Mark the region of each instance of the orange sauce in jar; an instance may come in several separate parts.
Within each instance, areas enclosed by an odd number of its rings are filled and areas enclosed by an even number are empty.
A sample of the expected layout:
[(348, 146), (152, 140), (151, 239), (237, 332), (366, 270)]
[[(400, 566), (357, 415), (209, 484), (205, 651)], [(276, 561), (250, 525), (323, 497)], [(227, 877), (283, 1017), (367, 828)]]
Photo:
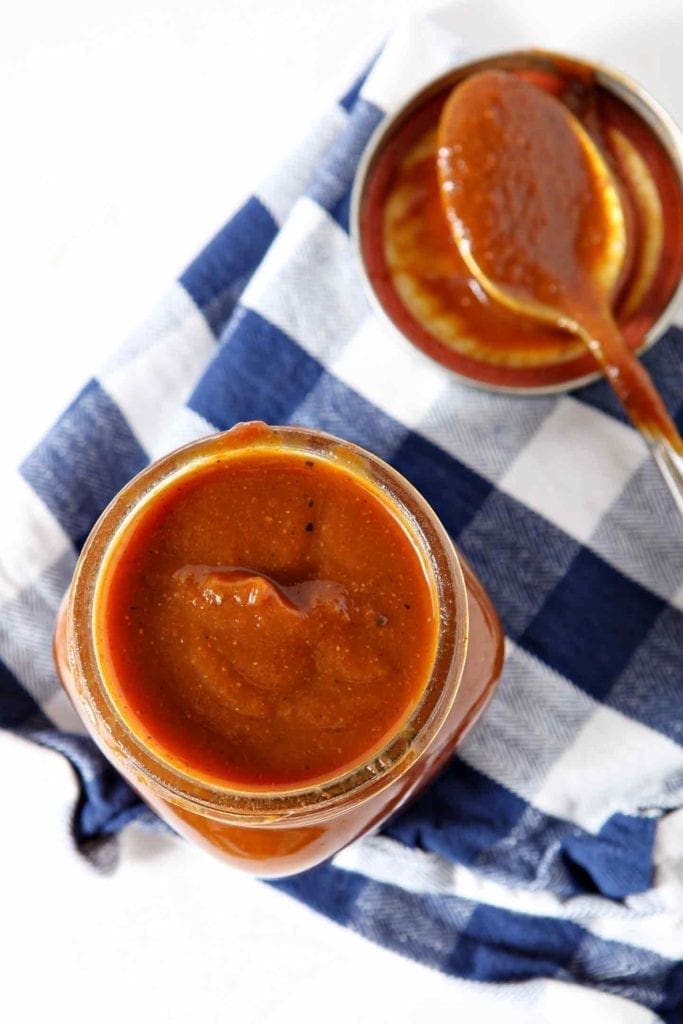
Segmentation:
[(232, 865), (262, 876), (277, 877), (311, 868), (384, 821), (430, 781), (490, 700), (502, 668), (503, 636), (496, 612), (472, 570), (458, 555), (432, 510), (401, 476), (368, 452), (317, 431), (252, 423), (194, 443), (155, 462), (120, 492), (95, 526), (83, 550), (56, 623), (54, 652), (60, 678), (96, 744), (140, 795), (171, 827)]
[(163, 488), (136, 518), (118, 543), (101, 578), (94, 617), (102, 668), (114, 699), (139, 734), (185, 770), (237, 788), (301, 786), (343, 773), (366, 759), (396, 731), (419, 700), (431, 670), (437, 641), (437, 619), (432, 582), (410, 536), (383, 499), (351, 472), (327, 461), (285, 451), (259, 448), (233, 453), (199, 466)]

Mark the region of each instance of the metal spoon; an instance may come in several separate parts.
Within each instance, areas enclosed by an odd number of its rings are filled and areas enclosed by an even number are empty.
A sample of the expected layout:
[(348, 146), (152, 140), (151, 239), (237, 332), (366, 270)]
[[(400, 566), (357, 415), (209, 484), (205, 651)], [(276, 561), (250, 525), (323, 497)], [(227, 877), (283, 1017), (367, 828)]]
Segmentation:
[(457, 246), (471, 274), (493, 300), (522, 315), (569, 331), (583, 340), (646, 442), (683, 515), (683, 440), (645, 368), (626, 345), (611, 312), (611, 300), (619, 282), (627, 252), (627, 234), (624, 213), (617, 186), (600, 151), (578, 121), (558, 100), (517, 76), (501, 71), (475, 73), (455, 88), (445, 105), (439, 122), (438, 167), (443, 205)]

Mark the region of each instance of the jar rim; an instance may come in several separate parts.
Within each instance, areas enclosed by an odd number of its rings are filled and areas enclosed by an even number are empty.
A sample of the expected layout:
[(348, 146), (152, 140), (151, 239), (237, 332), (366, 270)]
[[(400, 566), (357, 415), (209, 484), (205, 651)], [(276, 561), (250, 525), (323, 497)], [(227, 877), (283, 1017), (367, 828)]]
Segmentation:
[[(347, 806), (363, 802), (401, 778), (415, 762), (424, 755), (444, 723), (457, 696), (468, 649), (469, 623), (467, 592), (462, 567), (452, 541), (429, 504), (403, 476), (377, 456), (352, 443), (321, 431), (295, 426), (268, 427), (244, 443), (234, 429), (202, 438), (175, 450), (146, 467), (118, 493), (95, 524), (78, 560), (67, 604), (67, 656), (86, 715), (104, 754), (135, 784), (136, 779), (162, 799), (196, 813), (241, 825), (262, 825), (283, 820), (300, 823), (336, 815)], [(114, 701), (103, 674), (97, 646), (95, 615), (98, 588), (108, 561), (124, 530), (160, 489), (220, 454), (249, 447), (294, 452), (332, 461), (377, 490), (408, 531), (423, 561), (428, 565), (435, 585), (438, 628), (435, 656), (427, 683), (417, 704), (380, 749), (362, 763), (330, 779), (291, 788), (242, 789), (183, 771), (142, 739)]]

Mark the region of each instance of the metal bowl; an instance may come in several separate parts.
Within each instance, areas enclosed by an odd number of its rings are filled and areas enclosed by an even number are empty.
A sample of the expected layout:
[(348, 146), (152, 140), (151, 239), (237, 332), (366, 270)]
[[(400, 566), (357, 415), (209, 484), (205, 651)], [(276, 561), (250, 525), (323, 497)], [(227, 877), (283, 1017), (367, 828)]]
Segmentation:
[[(593, 75), (595, 83), (624, 103), (647, 124), (670, 158), (683, 194), (683, 135), (671, 117), (644, 88), (623, 73), (601, 63), (543, 50), (521, 50), (478, 59), (455, 67), (432, 81), (418, 91), (397, 110), (383, 119), (369, 140), (358, 167), (352, 191), (350, 213), (350, 231), (366, 291), (377, 313), (395, 334), (415, 346), (414, 340), (396, 324), (381, 302), (367, 271), (361, 244), (361, 212), (366, 184), (376, 160), (386, 145), (418, 110), (431, 99), (476, 72), (491, 69), (511, 71), (522, 69), (547, 70), (552, 67), (572, 65)], [(597, 371), (556, 383), (525, 386), (491, 384), (466, 376), (438, 360), (445, 369), (465, 384), (486, 390), (519, 395), (539, 395), (574, 390), (601, 378)], [(673, 321), (676, 313), (683, 303), (683, 276), (656, 320), (648, 330), (637, 350), (639, 354), (650, 348)]]

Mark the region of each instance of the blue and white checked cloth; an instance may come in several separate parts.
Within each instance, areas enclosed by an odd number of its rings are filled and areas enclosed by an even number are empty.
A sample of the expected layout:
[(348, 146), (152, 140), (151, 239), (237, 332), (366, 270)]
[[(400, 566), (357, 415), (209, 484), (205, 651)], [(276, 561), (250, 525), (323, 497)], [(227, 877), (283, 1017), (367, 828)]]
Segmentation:
[[(72, 829), (80, 849), (101, 865), (112, 858), (118, 833), (129, 821), (154, 819), (84, 736), (57, 684), (49, 647), (55, 613), (87, 532), (115, 492), (151, 459), (181, 442), (253, 417), (320, 427), (376, 451), (417, 484), (474, 565), (499, 608), (508, 639), (507, 668), (491, 707), (438, 781), (379, 835), (356, 843), (327, 865), (276, 885), (357, 932), (460, 979), (455, 984), (484, 983), (502, 1014), (507, 1000), (528, 1010), (529, 1020), (683, 1021), (683, 544), (677, 515), (638, 438), (601, 382), (569, 396), (521, 400), (464, 389), (420, 353), (393, 339), (371, 313), (363, 295), (348, 236), (349, 191), (358, 157), (380, 117), (408, 92), (464, 55), (454, 38), (425, 21), (397, 30), (369, 73), (342, 100), (283, 169), (256, 192), (194, 261), (144, 328), (90, 381), (4, 489), (5, 517), (0, 536), (0, 725), (68, 756), (81, 783)], [(671, 409), (683, 413), (683, 332), (674, 327), (644, 359)]]

